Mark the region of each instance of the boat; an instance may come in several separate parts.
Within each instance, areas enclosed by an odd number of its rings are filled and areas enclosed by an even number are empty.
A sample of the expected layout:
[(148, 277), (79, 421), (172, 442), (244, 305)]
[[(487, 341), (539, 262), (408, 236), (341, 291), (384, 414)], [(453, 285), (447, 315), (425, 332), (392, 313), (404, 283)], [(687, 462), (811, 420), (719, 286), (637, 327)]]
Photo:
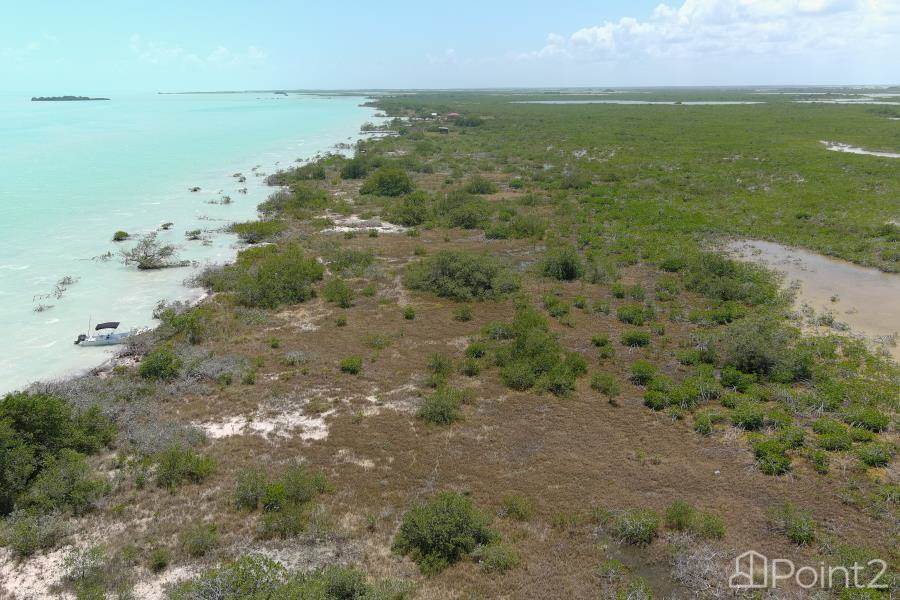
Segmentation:
[(122, 344), (129, 338), (148, 331), (149, 327), (134, 328), (127, 331), (117, 331), (121, 322), (105, 322), (97, 324), (92, 334), (79, 334), (74, 343), (81, 346), (102, 346)]

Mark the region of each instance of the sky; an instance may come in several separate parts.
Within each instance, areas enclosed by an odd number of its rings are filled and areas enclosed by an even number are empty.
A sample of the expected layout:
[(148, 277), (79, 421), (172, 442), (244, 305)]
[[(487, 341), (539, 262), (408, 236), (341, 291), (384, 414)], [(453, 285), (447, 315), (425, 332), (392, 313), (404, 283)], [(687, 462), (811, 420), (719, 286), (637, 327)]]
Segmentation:
[(33, 0), (6, 7), (0, 19), (0, 91), (42, 94), (260, 89), (339, 89), (648, 86), (692, 85), (899, 84), (900, 76), (900, 0), (589, 0), (448, 1), (439, 3), (386, 0), (382, 2), (247, 0), (68, 1)]

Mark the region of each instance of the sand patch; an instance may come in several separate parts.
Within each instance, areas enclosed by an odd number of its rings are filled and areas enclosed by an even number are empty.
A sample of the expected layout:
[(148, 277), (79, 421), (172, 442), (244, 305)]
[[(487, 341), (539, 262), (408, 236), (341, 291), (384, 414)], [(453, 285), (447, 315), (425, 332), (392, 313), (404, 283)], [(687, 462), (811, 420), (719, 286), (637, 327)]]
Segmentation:
[(170, 586), (191, 578), (197, 574), (197, 570), (188, 566), (176, 566), (169, 568), (159, 575), (155, 575), (149, 579), (138, 582), (133, 589), (133, 597), (140, 599), (153, 600), (161, 600), (166, 597), (165, 590)]
[(323, 233), (335, 233), (358, 232), (363, 233), (374, 230), (380, 233), (393, 234), (405, 233), (408, 229), (402, 226), (393, 224), (377, 219), (364, 219), (356, 215), (345, 216), (329, 212), (323, 216), (329, 219), (335, 224), (332, 227), (322, 230)]
[(18, 560), (14, 557), (12, 552), (6, 549), (0, 549), (0, 597), (6, 598), (29, 599), (46, 599), (72, 597), (64, 594), (51, 593), (51, 589), (61, 583), (64, 572), (64, 560), (74, 548), (71, 544), (61, 548), (42, 554), (38, 554), (22, 560)]
[(297, 399), (289, 398), (274, 400), (261, 407), (252, 415), (237, 415), (215, 421), (194, 422), (193, 425), (204, 431), (210, 439), (220, 439), (238, 435), (257, 435), (267, 438), (284, 438), (299, 437), (304, 440), (324, 440), (328, 435), (327, 417), (335, 413), (336, 408), (308, 414), (308, 408), (312, 401), (330, 403), (341, 398), (328, 393), (335, 391), (330, 388), (314, 388), (307, 391), (307, 395)]

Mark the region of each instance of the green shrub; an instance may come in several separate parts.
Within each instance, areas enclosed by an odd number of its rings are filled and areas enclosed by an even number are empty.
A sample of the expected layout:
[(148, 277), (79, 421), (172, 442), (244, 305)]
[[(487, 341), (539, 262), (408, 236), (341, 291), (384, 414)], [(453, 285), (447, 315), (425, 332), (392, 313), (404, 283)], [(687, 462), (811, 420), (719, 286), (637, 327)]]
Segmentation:
[(473, 559), (478, 562), (482, 569), (487, 572), (494, 573), (502, 573), (518, 566), (521, 562), (521, 558), (516, 550), (504, 544), (498, 543), (487, 545), (477, 546), (472, 555)]
[[(88, 471), (79, 452), (93, 453), (112, 443), (115, 433), (112, 423), (101, 414), (96, 406), (78, 413), (64, 400), (51, 394), (20, 392), (5, 395), (0, 401), (0, 517), (12, 511), (18, 500), (30, 495), (29, 504), (47, 507), (60, 501), (66, 507), (78, 510), (88, 507), (96, 497), (98, 490), (97, 482), (88, 476)], [(29, 492), (29, 487), (37, 485), (33, 492)]]
[(655, 287), (656, 298), (661, 301), (671, 301), (677, 297), (681, 290), (681, 285), (677, 277), (669, 275), (664, 275), (657, 280)]
[(633, 509), (614, 516), (612, 524), (612, 531), (618, 538), (629, 544), (642, 545), (649, 544), (657, 535), (660, 522), (659, 516), (654, 511), (645, 509)]
[[(375, 256), (372, 250), (359, 250), (351, 248), (346, 248), (338, 246), (326, 250), (325, 255), (327, 259), (329, 269), (337, 275), (346, 276), (361, 276), (365, 274), (367, 270), (375, 262)], [(363, 294), (372, 296), (375, 294)]]
[(644, 360), (637, 360), (632, 364), (630, 380), (637, 385), (647, 385), (652, 380), (656, 373), (656, 367), (648, 361)]
[(888, 465), (892, 460), (894, 453), (894, 449), (890, 444), (884, 443), (868, 443), (859, 447), (856, 452), (858, 457), (863, 464), (868, 467), (883, 467)]
[(381, 167), (369, 176), (360, 189), (360, 194), (372, 194), (395, 197), (410, 193), (414, 190), (414, 185), (410, 177), (404, 170), (394, 167)]
[(430, 196), (424, 191), (417, 191), (400, 198), (393, 203), (386, 212), (386, 218), (389, 222), (408, 227), (415, 227), (424, 223), (428, 218), (432, 200)]
[(445, 376), (449, 376), (453, 371), (453, 363), (452, 359), (445, 355), (438, 353), (434, 353), (429, 358), (427, 366), (430, 372), (436, 375)]
[(764, 314), (759, 314), (744, 318), (728, 325), (722, 333), (720, 343), (724, 351), (726, 366), (731, 366), (741, 372), (768, 376), (778, 381), (787, 382), (810, 377), (810, 355), (796, 349), (798, 333), (784, 325), (780, 319)]
[(219, 538), (218, 528), (215, 524), (209, 523), (197, 523), (190, 526), (182, 532), (180, 536), (181, 546), (185, 554), (193, 558), (198, 558), (203, 556), (213, 549), (218, 542)]
[(366, 176), (370, 170), (366, 156), (359, 155), (346, 161), (342, 167), (340, 173), (342, 179), (360, 179)]
[(820, 474), (827, 474), (829, 470), (829, 457), (826, 451), (820, 450), (809, 450), (806, 455), (807, 458), (815, 471)]
[(755, 383), (756, 379), (755, 375), (741, 372), (733, 367), (727, 366), (722, 369), (720, 377), (720, 382), (723, 387), (730, 388), (742, 393), (747, 391), (751, 385)]
[(621, 337), (621, 343), (626, 346), (631, 347), (645, 347), (650, 345), (651, 341), (650, 334), (645, 331), (635, 329), (631, 329), (624, 332)]
[(474, 194), (493, 194), (498, 192), (499, 190), (498, 186), (489, 180), (479, 175), (473, 175), (463, 188), (467, 193)]
[(362, 358), (358, 356), (351, 356), (341, 360), (339, 367), (342, 372), (354, 375), (361, 373), (362, 369)]
[(363, 573), (348, 567), (332, 566), (311, 571), (290, 571), (279, 563), (262, 555), (245, 555), (232, 562), (217, 566), (173, 587), (169, 594), (170, 600), (194, 600), (212, 598), (219, 600), (267, 599), (352, 600), (401, 600), (407, 596), (410, 586), (390, 580), (368, 583)]
[(813, 431), (818, 434), (826, 434), (839, 435), (847, 433), (847, 427), (834, 419), (827, 417), (821, 417), (811, 424)]
[(662, 410), (668, 405), (668, 399), (665, 393), (657, 390), (649, 390), (644, 397), (644, 403), (647, 407), (657, 411)]
[(695, 415), (693, 423), (695, 432), (705, 436), (709, 435), (712, 433), (714, 422), (714, 417), (709, 413), (700, 413)]
[(852, 439), (848, 432), (841, 432), (839, 433), (828, 433), (820, 434), (817, 438), (817, 443), (820, 448), (831, 452), (849, 450), (852, 446)]
[(139, 374), (143, 379), (166, 380), (174, 379), (178, 374), (183, 362), (172, 349), (168, 347), (161, 347), (152, 351), (143, 358), (140, 363), (138, 369)]
[(725, 533), (725, 527), (722, 519), (714, 514), (696, 510), (692, 505), (680, 500), (676, 500), (667, 508), (665, 517), (667, 527), (677, 531), (686, 531), (701, 538), (708, 538), (721, 539)]
[(788, 446), (784, 441), (776, 438), (769, 438), (763, 437), (753, 442), (752, 447), (760, 469), (764, 474), (771, 475), (781, 475), (787, 473), (791, 468), (791, 461), (787, 454)]
[(323, 189), (318, 187), (296, 183), (292, 183), (289, 191), (280, 191), (271, 195), (257, 207), (263, 215), (269, 216), (278, 214), (296, 216), (301, 218), (309, 216), (310, 212), (325, 209), (332, 201), (330, 195)]
[(19, 556), (29, 556), (40, 550), (46, 550), (54, 547), (66, 534), (65, 522), (58, 512), (42, 514), (33, 511), (17, 510), (0, 522), (0, 544), (8, 547)]
[(796, 544), (803, 545), (813, 542), (816, 536), (816, 528), (814, 520), (807, 512), (800, 510), (789, 502), (772, 508), (767, 512), (771, 524), (776, 531), (783, 534)]
[(552, 294), (549, 294), (544, 297), (543, 302), (544, 307), (551, 316), (558, 318), (569, 314), (570, 310), (569, 304), (565, 302), (557, 296)]
[(461, 407), (465, 399), (465, 393), (442, 385), (433, 393), (426, 397), (417, 414), (421, 418), (430, 423), (438, 425), (448, 425), (462, 418)]
[(468, 305), (462, 305), (455, 308), (453, 314), (454, 320), (462, 322), (467, 322), (472, 320), (473, 316), (472, 308)]
[(790, 427), (785, 427), (777, 433), (777, 439), (781, 440), (788, 448), (794, 449), (803, 447), (805, 440), (805, 432), (801, 427), (788, 426)]
[(502, 501), (503, 513), (508, 517), (520, 521), (528, 521), (534, 516), (534, 506), (532, 501), (527, 497), (520, 495), (510, 495), (504, 497)]
[(285, 245), (272, 245), (250, 248), (241, 252), (233, 265), (206, 271), (200, 279), (215, 292), (233, 292), (239, 304), (250, 307), (276, 308), (282, 305), (304, 302), (315, 295), (313, 283), (322, 279), (324, 268), (314, 257), (307, 257), (299, 245), (293, 243)]
[(610, 402), (613, 402), (615, 397), (619, 395), (620, 391), (620, 387), (616, 379), (612, 374), (606, 373), (596, 373), (591, 377), (590, 388), (607, 396)]
[(737, 301), (752, 305), (773, 304), (779, 300), (778, 280), (772, 273), (760, 266), (735, 260), (713, 252), (703, 252), (689, 259), (683, 270), (685, 285), (689, 290), (703, 294), (713, 299), (723, 301)]
[(443, 250), (409, 266), (405, 275), (405, 285), (412, 289), (431, 292), (441, 297), (445, 297), (460, 301), (497, 298), (516, 290), (519, 286), (518, 278), (497, 260), (485, 254), (474, 254), (461, 251)]
[(764, 407), (758, 403), (753, 401), (741, 401), (734, 409), (731, 415), (731, 420), (733, 425), (749, 431), (759, 430), (763, 427), (765, 420), (765, 416)]
[(238, 475), (234, 495), (234, 504), (238, 509), (247, 510), (255, 510), (260, 504), (263, 494), (265, 486), (265, 476), (263, 472), (255, 468), (243, 469)]
[(200, 483), (213, 473), (215, 469), (215, 459), (198, 454), (191, 449), (178, 445), (174, 445), (158, 454), (156, 458), (157, 466), (156, 479), (159, 486), (171, 489), (185, 482)]
[(496, 540), (498, 536), (488, 528), (488, 519), (474, 507), (470, 499), (455, 492), (441, 492), (431, 500), (413, 507), (407, 511), (392, 545), (393, 552), (411, 557), (425, 574), (437, 573), (469, 554), (479, 545), (486, 545)]
[(582, 259), (577, 250), (573, 247), (568, 245), (558, 247), (550, 250), (546, 253), (539, 266), (541, 274), (548, 277), (563, 281), (570, 281), (581, 278), (584, 274), (584, 264)]
[(106, 484), (100, 479), (91, 477), (90, 470), (83, 455), (71, 449), (63, 449), (54, 455), (50, 455), (45, 459), (41, 470), (34, 478), (26, 492), (20, 496), (17, 505), (43, 513), (47, 513), (56, 510), (68, 510), (76, 514), (84, 513), (91, 508), (106, 490)]
[(335, 303), (342, 308), (349, 308), (353, 305), (354, 295), (353, 289), (341, 278), (332, 278), (324, 286), (322, 292), (323, 296), (326, 301)]
[(610, 345), (610, 341), (608, 335), (604, 334), (597, 334), (592, 336), (591, 340), (591, 344), (596, 347), (601, 348)]
[(414, 307), (408, 305), (403, 308), (402, 315), (405, 320), (415, 320), (416, 312)]
[(171, 551), (164, 547), (159, 547), (152, 550), (149, 557), (149, 569), (155, 573), (159, 573), (167, 568), (171, 561)]
[(880, 432), (886, 430), (890, 424), (890, 417), (886, 414), (872, 407), (856, 406), (847, 410), (843, 417), (845, 422), (853, 426), (865, 429), (874, 432)]
[(625, 304), (617, 310), (617, 318), (623, 323), (640, 326), (653, 319), (654, 315), (654, 311), (651, 307), (638, 304)]
[(128, 232), (121, 230), (119, 230), (114, 233), (112, 239), (114, 242), (118, 242), (126, 240), (130, 237)]
[(256, 244), (275, 237), (285, 230), (286, 226), (284, 222), (279, 220), (266, 220), (264, 221), (250, 221), (239, 223), (235, 223), (229, 226), (229, 231), (238, 235), (241, 240), (248, 244)]

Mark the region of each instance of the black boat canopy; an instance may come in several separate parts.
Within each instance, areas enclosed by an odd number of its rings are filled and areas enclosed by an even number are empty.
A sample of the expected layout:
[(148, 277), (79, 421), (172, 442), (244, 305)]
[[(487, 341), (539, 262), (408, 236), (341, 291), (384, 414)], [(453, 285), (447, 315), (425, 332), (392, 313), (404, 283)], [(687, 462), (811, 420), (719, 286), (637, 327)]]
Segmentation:
[(120, 322), (106, 322), (104, 323), (100, 323), (96, 325), (95, 330), (98, 331), (104, 329), (114, 329), (119, 328)]

